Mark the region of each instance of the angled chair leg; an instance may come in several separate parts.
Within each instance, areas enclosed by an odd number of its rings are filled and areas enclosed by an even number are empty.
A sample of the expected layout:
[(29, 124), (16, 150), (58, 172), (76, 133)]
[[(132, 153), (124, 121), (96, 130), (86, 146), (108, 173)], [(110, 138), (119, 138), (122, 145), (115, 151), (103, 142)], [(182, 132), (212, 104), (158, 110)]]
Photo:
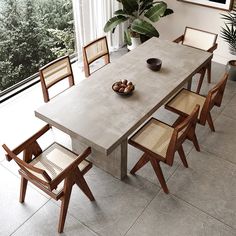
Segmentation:
[(179, 155), (182, 162), (185, 167), (188, 168), (188, 164), (186, 158), (183, 148), (182, 144), (178, 150)]
[(78, 168), (76, 172), (75, 170), (75, 179), (74, 177), (75, 182), (78, 186), (91, 201), (94, 201), (95, 199), (88, 185), (79, 169)]
[(172, 127), (174, 128), (180, 124), (182, 121), (183, 123), (183, 119), (184, 121), (186, 117), (180, 115), (177, 119), (173, 124)]
[(200, 152), (200, 148), (195, 132), (194, 135), (188, 136), (188, 139), (193, 142), (195, 149), (199, 152)]
[(211, 83), (211, 62), (210, 62), (207, 68), (207, 73), (208, 83)]
[(169, 193), (168, 187), (167, 187), (165, 179), (159, 163), (159, 161), (152, 157), (150, 157), (150, 161), (152, 165), (158, 179), (164, 192), (167, 194)]
[(22, 176), (21, 177), (21, 182), (20, 191), (20, 195), (19, 202), (22, 203), (24, 202), (26, 193), (27, 186), (28, 180), (26, 179)]
[(61, 200), (62, 201), (61, 206), (59, 221), (58, 229), (58, 233), (62, 233), (63, 231), (66, 217), (69, 204), (69, 202), (71, 194), (73, 183), (73, 181), (71, 177), (69, 177), (65, 179), (64, 184), (64, 188), (63, 190), (64, 194)]
[(198, 86), (196, 92), (198, 95), (200, 92), (203, 81), (205, 75), (206, 69), (205, 68), (201, 71), (200, 75), (201, 74), (200, 78), (199, 79)]
[(211, 131), (215, 132), (215, 130), (213, 122), (212, 117), (210, 113), (208, 113), (207, 117), (207, 121), (211, 130)]
[(139, 160), (135, 165), (130, 172), (132, 174), (134, 174), (141, 168), (146, 164), (148, 163), (149, 159), (146, 153), (144, 153)]

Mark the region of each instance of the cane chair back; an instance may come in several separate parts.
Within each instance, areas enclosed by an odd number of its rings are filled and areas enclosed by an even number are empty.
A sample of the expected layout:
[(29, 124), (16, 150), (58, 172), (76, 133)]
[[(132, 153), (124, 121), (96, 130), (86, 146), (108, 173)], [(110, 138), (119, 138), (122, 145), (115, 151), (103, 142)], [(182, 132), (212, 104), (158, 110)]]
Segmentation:
[(50, 88), (63, 80), (68, 80), (68, 88), (74, 85), (74, 78), (72, 70), (69, 56), (66, 56), (59, 58), (49, 63), (43, 67), (39, 69), (40, 77), (41, 84), (43, 93), (44, 101), (47, 102), (50, 100), (49, 91)]
[(90, 65), (97, 60), (101, 58), (104, 58), (104, 65), (110, 63), (110, 58), (108, 46), (106, 36), (99, 38), (91, 42), (85, 46), (83, 48), (83, 57), (85, 76), (87, 77), (91, 74), (91, 70)]
[[(77, 184), (90, 200), (95, 200), (83, 176), (92, 166), (91, 162), (86, 161), (86, 157), (91, 153), (91, 148), (87, 148), (82, 154), (78, 156), (74, 153), (59, 144), (55, 143), (51, 145), (43, 152), (36, 140), (50, 129), (48, 124), (39, 131), (16, 148), (11, 151), (4, 143), (3, 147), (7, 154), (6, 155), (8, 161), (13, 159), (20, 167), (19, 173), (21, 177), (20, 202), (23, 203), (25, 199), (27, 185), (28, 181), (38, 187), (54, 199), (62, 201), (58, 229), (59, 233), (63, 232), (66, 216), (70, 198), (71, 191), (74, 184)], [(18, 157), (19, 153), (23, 153), (23, 160)]]

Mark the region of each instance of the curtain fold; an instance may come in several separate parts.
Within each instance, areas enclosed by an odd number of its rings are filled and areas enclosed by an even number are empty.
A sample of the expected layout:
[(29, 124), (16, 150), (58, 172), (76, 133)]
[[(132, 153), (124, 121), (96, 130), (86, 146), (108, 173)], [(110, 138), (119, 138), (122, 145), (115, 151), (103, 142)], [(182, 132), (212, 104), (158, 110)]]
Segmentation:
[(113, 34), (110, 32), (105, 34), (103, 30), (105, 23), (112, 17), (114, 12), (120, 8), (120, 3), (115, 0), (73, 0), (74, 18), (75, 22), (76, 44), (78, 55), (81, 59), (82, 55), (81, 50), (82, 46), (99, 37), (106, 35), (107, 37), (109, 47), (110, 51), (114, 51), (118, 49), (124, 45), (123, 37), (124, 26), (118, 26)]

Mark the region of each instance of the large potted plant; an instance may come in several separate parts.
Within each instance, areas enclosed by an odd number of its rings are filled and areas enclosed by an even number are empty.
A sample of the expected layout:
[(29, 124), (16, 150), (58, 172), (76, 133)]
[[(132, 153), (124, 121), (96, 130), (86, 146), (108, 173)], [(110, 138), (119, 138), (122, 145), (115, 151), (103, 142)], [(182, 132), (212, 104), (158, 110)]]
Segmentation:
[[(229, 47), (229, 51), (232, 55), (236, 55), (236, 6), (234, 6), (231, 12), (229, 12), (226, 14), (221, 14), (223, 19), (225, 20), (225, 24), (224, 27), (221, 27), (221, 36), (224, 40), (224, 41), (228, 43)], [(234, 80), (236, 81), (236, 60), (229, 60), (226, 66), (226, 71), (228, 71), (229, 75), (229, 79)]]
[(122, 8), (114, 12), (115, 16), (110, 19), (104, 26), (104, 31), (107, 32), (112, 31), (113, 33), (115, 29), (120, 23), (128, 22), (127, 28), (124, 33), (125, 41), (130, 48), (131, 49), (137, 45), (134, 45), (135, 39), (139, 41), (143, 41), (146, 39), (153, 37), (159, 37), (159, 33), (152, 24), (160, 20), (160, 18), (173, 13), (172, 9), (167, 8), (167, 4), (163, 1), (145, 0), (116, 0), (122, 4)]

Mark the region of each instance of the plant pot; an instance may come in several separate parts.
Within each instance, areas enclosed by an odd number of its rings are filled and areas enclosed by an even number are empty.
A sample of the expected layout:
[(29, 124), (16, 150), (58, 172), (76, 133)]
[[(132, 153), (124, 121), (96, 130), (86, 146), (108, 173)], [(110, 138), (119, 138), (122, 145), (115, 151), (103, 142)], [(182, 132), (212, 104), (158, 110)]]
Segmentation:
[(233, 81), (236, 81), (236, 60), (232, 60), (228, 61), (228, 62), (226, 66), (226, 73), (227, 71), (229, 75), (229, 79)]
[(141, 43), (140, 37), (131, 37), (131, 40), (132, 44), (131, 45), (127, 45), (128, 50), (132, 50), (139, 46)]

